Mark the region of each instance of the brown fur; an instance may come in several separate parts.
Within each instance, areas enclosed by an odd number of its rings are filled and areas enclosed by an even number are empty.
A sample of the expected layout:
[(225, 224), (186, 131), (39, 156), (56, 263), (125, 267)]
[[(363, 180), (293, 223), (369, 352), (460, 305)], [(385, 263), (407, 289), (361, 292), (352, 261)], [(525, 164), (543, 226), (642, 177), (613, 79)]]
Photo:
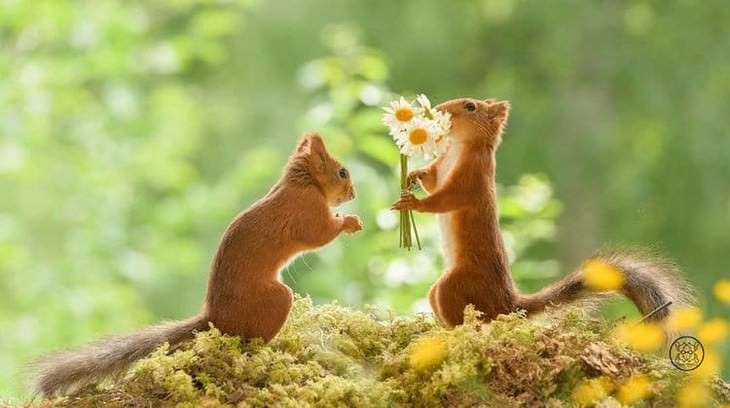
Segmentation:
[(285, 322), (293, 301), (292, 290), (279, 280), (279, 270), (298, 253), (316, 249), (334, 240), (341, 232), (354, 233), (363, 228), (359, 218), (353, 215), (334, 215), (329, 208), (354, 198), (355, 192), (347, 171), (340, 163), (329, 155), (320, 136), (313, 134), (304, 137), (291, 157), (281, 179), (266, 195), (237, 216), (225, 231), (211, 265), (207, 293), (202, 312), (197, 316), (184, 321), (169, 322), (146, 328), (132, 334), (108, 337), (78, 350), (61, 351), (42, 357), (33, 365), (35, 389), (45, 395), (66, 393), (80, 386), (96, 382), (124, 370), (135, 361), (145, 356), (165, 342), (174, 344), (192, 337), (193, 332), (207, 329), (210, 322), (224, 333), (249, 338), (261, 338), (268, 342), (277, 334)]
[[(436, 107), (451, 114), (452, 127), (450, 135), (451, 143), (446, 153), (424, 168), (415, 170), (409, 174), (409, 183), (419, 182), (428, 195), (421, 200), (409, 193), (393, 204), (394, 209), (408, 209), (439, 214), (447, 269), (429, 291), (429, 300), (435, 315), (445, 325), (451, 327), (463, 323), (463, 309), (471, 303), (482, 313), (485, 320), (520, 309), (533, 313), (544, 311), (547, 306), (563, 304), (591, 298), (600, 299), (606, 293), (597, 293), (584, 287), (580, 268), (555, 283), (534, 294), (518, 294), (511, 276), (508, 259), (501, 236), (498, 219), (495, 182), (496, 154), (511, 105), (505, 101), (467, 99), (463, 98), (446, 102)], [(672, 306), (654, 315), (651, 319), (662, 320), (672, 308), (692, 302), (688, 285), (674, 264), (658, 257), (629, 251), (604, 251), (593, 255), (622, 270), (627, 278), (622, 293), (634, 302), (641, 312), (646, 314), (672, 300)]]

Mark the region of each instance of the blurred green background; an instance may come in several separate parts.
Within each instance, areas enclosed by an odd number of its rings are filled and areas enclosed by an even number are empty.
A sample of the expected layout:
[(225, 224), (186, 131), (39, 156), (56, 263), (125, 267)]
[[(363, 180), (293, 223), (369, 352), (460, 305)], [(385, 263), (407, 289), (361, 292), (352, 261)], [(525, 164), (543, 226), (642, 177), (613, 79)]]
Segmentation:
[[(125, 332), (162, 319), (182, 318), (197, 312), (204, 294), (209, 261), (229, 220), (273, 185), (298, 137), (305, 129), (322, 131), (332, 153), (349, 165), (360, 195), (343, 209), (361, 215), (366, 229), (355, 237), (343, 237), (321, 251), (301, 257), (281, 274), (298, 293), (311, 295), (317, 302), (337, 301), (350, 305), (375, 304), (402, 314), (429, 310), (424, 295), (441, 270), (437, 229), (432, 216), (417, 218), (426, 249), (409, 253), (397, 248), (396, 216), (387, 209), (397, 195), (397, 150), (380, 123), (381, 107), (395, 94), (427, 93), (435, 103), (458, 96), (493, 97), (511, 100), (513, 108), (499, 158), (500, 213), (519, 288), (531, 292), (560, 276), (605, 243), (656, 246), (681, 264), (696, 287), (705, 315), (728, 317), (728, 308), (712, 298), (712, 284), (728, 274), (727, 259), (730, 248), (730, 51), (730, 5), (725, 0), (691, 1), (380, 1), (120, 1), (0, 1), (0, 396), (24, 397), (21, 369), (34, 355), (60, 347), (79, 344), (104, 334)], [(637, 314), (629, 304), (613, 301), (605, 313), (612, 318)]]

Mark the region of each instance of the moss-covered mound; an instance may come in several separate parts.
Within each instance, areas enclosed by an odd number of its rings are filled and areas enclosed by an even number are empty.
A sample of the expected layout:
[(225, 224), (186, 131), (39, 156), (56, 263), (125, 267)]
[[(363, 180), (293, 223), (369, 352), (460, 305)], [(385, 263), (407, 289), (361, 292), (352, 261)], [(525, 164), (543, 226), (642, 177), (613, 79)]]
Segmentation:
[[(575, 406), (577, 401), (596, 401), (599, 406), (620, 406), (619, 399), (633, 396), (639, 406), (674, 406), (678, 390), (691, 379), (662, 356), (639, 354), (611, 343), (609, 333), (612, 327), (607, 323), (585, 318), (577, 311), (552, 313), (539, 319), (527, 319), (519, 314), (504, 316), (486, 325), (479, 324), (475, 313), (469, 312), (466, 325), (450, 331), (443, 329), (428, 316), (377, 318), (374, 310), (358, 311), (332, 304), (315, 307), (309, 299), (298, 299), (295, 304), (285, 329), (268, 345), (220, 335), (215, 329), (197, 335), (195, 339), (171, 351), (166, 345), (138, 364), (125, 378), (82, 390), (75, 395), (41, 404), (61, 406), (153, 406), (168, 405), (191, 406), (298, 407), (484, 406)], [(723, 382), (717, 380), (705, 389), (713, 402), (725, 400)], [(645, 380), (633, 394), (626, 383), (638, 374)]]

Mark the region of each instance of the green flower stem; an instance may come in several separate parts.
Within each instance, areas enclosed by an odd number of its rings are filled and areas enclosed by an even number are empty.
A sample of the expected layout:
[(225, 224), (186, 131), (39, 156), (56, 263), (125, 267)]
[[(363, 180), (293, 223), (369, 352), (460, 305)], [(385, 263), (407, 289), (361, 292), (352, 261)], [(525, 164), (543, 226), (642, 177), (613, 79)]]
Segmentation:
[(432, 120), (434, 119), (432, 111), (429, 109), (425, 109), (425, 117)]
[[(411, 210), (400, 210), (400, 247), (410, 250), (413, 246), (411, 231), (412, 229), (415, 236), (418, 249), (421, 250), (420, 238), (419, 238), (413, 214)], [(408, 184), (407, 180), (408, 170), (407, 156), (400, 154), (401, 180), (401, 194), (408, 193)]]
[(422, 250), (420, 240), (416, 226), (414, 216), (412, 211), (407, 211), (410, 215), (412, 228), (416, 239), (416, 242), (418, 250)]
[[(400, 243), (400, 247), (405, 248), (410, 248), (411, 245), (410, 240), (410, 231), (409, 218), (406, 210), (400, 210), (400, 232), (401, 238)], [(400, 154), (401, 180), (401, 195), (407, 191), (407, 156)]]

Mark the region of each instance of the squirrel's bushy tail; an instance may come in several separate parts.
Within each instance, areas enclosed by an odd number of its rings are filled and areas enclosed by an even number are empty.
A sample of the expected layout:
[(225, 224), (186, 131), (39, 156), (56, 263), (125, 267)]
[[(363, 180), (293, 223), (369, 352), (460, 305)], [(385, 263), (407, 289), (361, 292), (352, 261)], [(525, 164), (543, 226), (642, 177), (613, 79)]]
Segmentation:
[[(590, 260), (599, 259), (624, 272), (625, 285), (620, 292), (632, 301), (644, 316), (671, 302), (671, 306), (662, 308), (650, 316), (649, 320), (660, 321), (667, 317), (676, 308), (692, 304), (693, 298), (690, 284), (686, 281), (677, 265), (671, 261), (658, 255), (636, 250), (603, 250), (593, 255)], [(529, 313), (542, 312), (547, 306), (570, 303), (583, 300), (599, 300), (610, 293), (592, 290), (583, 284), (583, 268), (578, 268), (559, 281), (533, 294), (517, 294), (517, 306)]]
[(137, 360), (143, 358), (165, 342), (175, 344), (192, 337), (194, 331), (204, 330), (208, 328), (208, 319), (200, 315), (186, 320), (165, 322), (145, 328), (131, 334), (106, 337), (78, 349), (54, 352), (40, 358), (30, 366), (31, 382), (34, 389), (46, 396), (64, 394), (89, 384), (94, 383), (121, 372)]

